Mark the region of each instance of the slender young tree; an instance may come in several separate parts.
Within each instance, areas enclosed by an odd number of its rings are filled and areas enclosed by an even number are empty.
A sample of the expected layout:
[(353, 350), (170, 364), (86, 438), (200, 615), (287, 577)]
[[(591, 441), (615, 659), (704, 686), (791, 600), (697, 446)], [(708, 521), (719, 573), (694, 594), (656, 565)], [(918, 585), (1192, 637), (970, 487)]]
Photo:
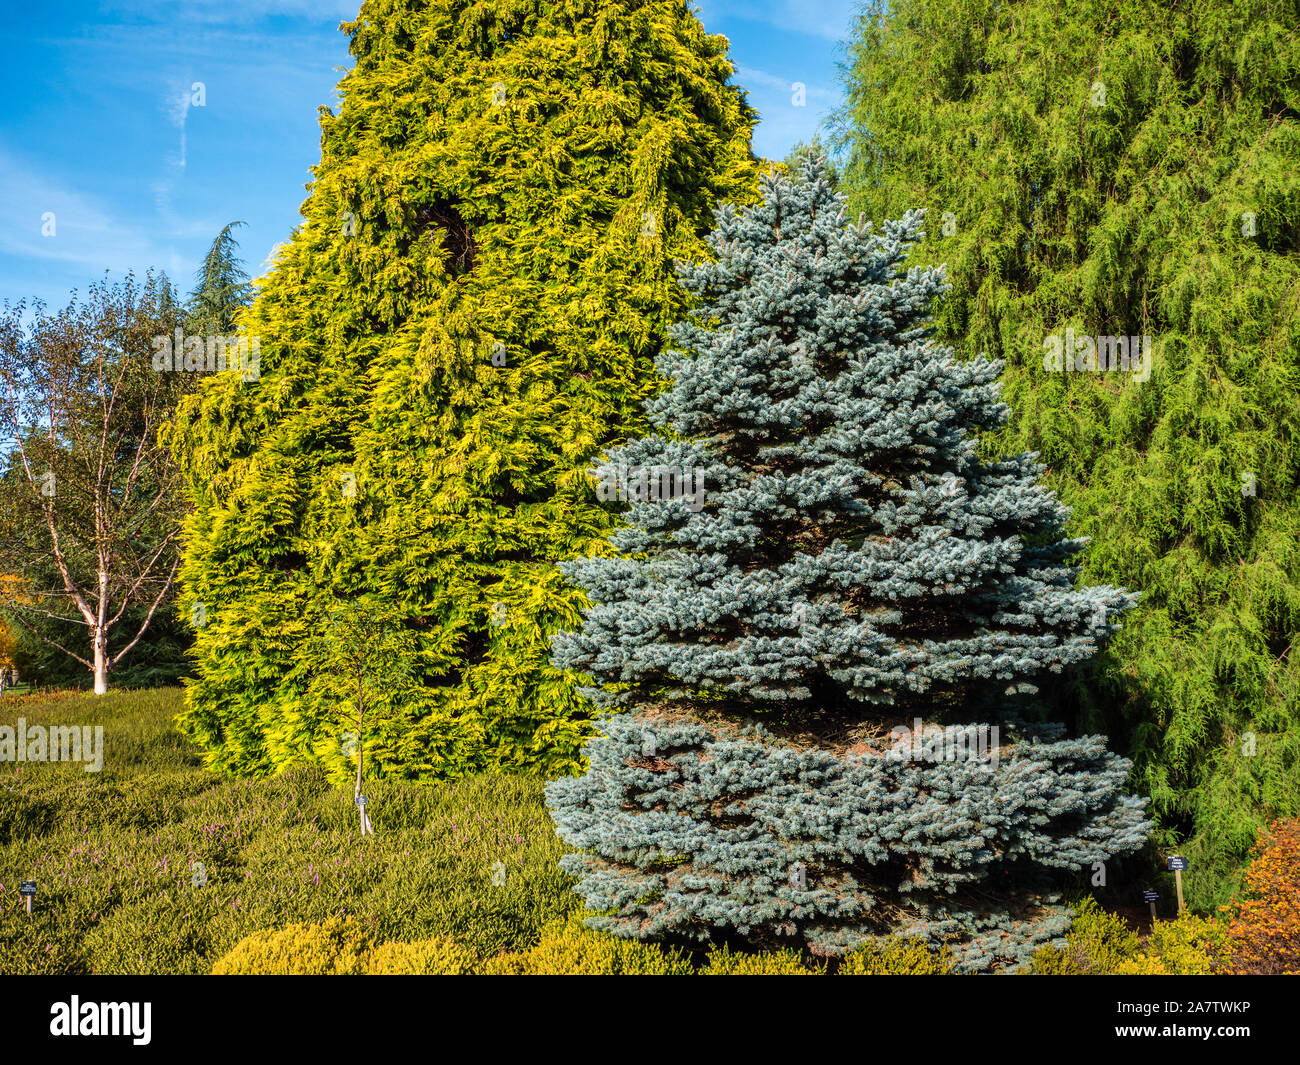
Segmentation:
[[(129, 275), (124, 282), (92, 284), (86, 298), (51, 314), (38, 302), (28, 316), (22, 303), (0, 312), (0, 419), (11, 438), (2, 485), (6, 534), (0, 542), (0, 569), (21, 579), (0, 587), (13, 589), (2, 604), (7, 616), (26, 632), (74, 659), (92, 673), (95, 693), (107, 692), (110, 674), (141, 641), (169, 593), (180, 563), (176, 464), (158, 435), (185, 384), (181, 376), (155, 373), (152, 363), (155, 337), (170, 335), (177, 321), (177, 305), (166, 278), (149, 274), (141, 284)], [(85, 629), (85, 644), (80, 650), (62, 643), (43, 622), (75, 623)], [(120, 642), (111, 643), (120, 625), (125, 629)]]
[[(417, 649), (414, 633), (405, 628), (400, 611), (373, 597), (328, 602), (318, 621), (315, 636), (305, 645), (313, 665), (308, 684), (308, 702), (319, 713), (316, 734), (336, 740), (344, 758), (356, 757), (354, 796), (362, 835), (374, 834), (363, 794), (367, 736), (376, 731), (377, 721), (392, 715), (393, 707), (401, 705), (412, 682)], [(320, 718), (329, 724), (320, 728)]]
[(876, 936), (903, 933), (954, 941), (963, 968), (1017, 965), (1070, 924), (1049, 873), (1092, 866), (1143, 844), (1144, 800), (1119, 794), (1130, 764), (1105, 750), (1105, 737), (1064, 738), (1060, 726), (1021, 723), (1027, 693), (1093, 654), (1137, 597), (1111, 586), (1075, 587), (1069, 559), (1082, 545), (1061, 535), (1067, 512), (1042, 485), (1034, 455), (980, 458), (977, 435), (1003, 423), (995, 361), (959, 361), (929, 338), (929, 308), (944, 286), (942, 269), (899, 270), (922, 225), (914, 211), (876, 233), (869, 224), (847, 225), (821, 159), (806, 157), (796, 178), (765, 176), (760, 206), (718, 211), (711, 263), (681, 266), (685, 287), (702, 301), (657, 365), (674, 384), (646, 405), (658, 432), (611, 450), (595, 475), (632, 501), (611, 556), (567, 561), (559, 567), (594, 600), (580, 629), (555, 636), (555, 664), (594, 679), (589, 694), (601, 706), (626, 707), (588, 747), (588, 774), (551, 783), (546, 794), (562, 838), (579, 851), (562, 859), (600, 927), (626, 937), (742, 935), (759, 944), (792, 942), (837, 955)]

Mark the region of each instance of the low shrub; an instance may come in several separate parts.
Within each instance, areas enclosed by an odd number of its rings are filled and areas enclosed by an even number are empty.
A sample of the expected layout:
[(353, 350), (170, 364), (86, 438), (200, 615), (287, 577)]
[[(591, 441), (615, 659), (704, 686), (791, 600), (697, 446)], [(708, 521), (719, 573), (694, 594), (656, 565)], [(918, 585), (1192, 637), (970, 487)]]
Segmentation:
[(919, 939), (891, 937), (861, 948), (845, 958), (839, 969), (839, 975), (951, 975), (955, 973), (955, 962), (951, 951), (945, 947), (937, 954)]
[[(548, 927), (534, 947), (481, 959), (445, 936), (413, 942), (390, 942), (376, 945), (371, 934), (360, 921), (332, 920), (316, 925), (264, 931), (248, 936), (215, 964), (214, 975), (460, 975), (825, 975), (829, 966), (791, 949), (756, 953), (715, 948), (697, 962), (680, 950), (613, 936), (587, 928), (577, 916)], [(838, 969), (841, 975), (941, 975), (953, 972), (951, 953), (932, 954), (917, 940), (891, 940), (863, 949), (844, 959)]]
[(1185, 911), (1175, 921), (1157, 921), (1142, 951), (1134, 957), (1120, 961), (1112, 971), (1117, 975), (1212, 975), (1224, 971), (1227, 937), (1226, 927), (1214, 918), (1199, 917)]
[(294, 925), (247, 936), (215, 964), (212, 971), (214, 975), (346, 975), (361, 972), (363, 958), (371, 947), (368, 938), (353, 922), (335, 918), (316, 925)]
[(1118, 964), (1137, 955), (1141, 948), (1141, 942), (1120, 917), (1103, 909), (1093, 898), (1087, 897), (1077, 904), (1074, 921), (1063, 945), (1045, 946), (1034, 953), (1027, 971), (1034, 975), (1099, 975), (1112, 973)]
[(215, 975), (457, 975), (475, 971), (475, 960), (469, 952), (448, 938), (440, 937), (414, 942), (391, 942), (375, 945), (371, 934), (358, 921), (333, 918), (317, 925), (292, 925), (284, 929), (259, 932), (246, 937), (216, 963), (211, 971)]
[(377, 945), (359, 923), (334, 920), (321, 924), (261, 932), (247, 937), (214, 965), (213, 974), (370, 975), (455, 975), (476, 973), (486, 975), (687, 975), (693, 971), (688, 960), (675, 952), (594, 932), (575, 920), (548, 928), (538, 944), (522, 952), (506, 953), (481, 960), (446, 936), (412, 942), (390, 942)]
[(411, 943), (385, 943), (373, 949), (364, 959), (363, 972), (369, 975), (466, 975), (477, 971), (477, 961), (470, 952), (445, 936)]
[(1277, 820), (1257, 839), (1251, 862), (1246, 872), (1241, 897), (1223, 909), (1228, 919), (1228, 946), (1231, 970), (1239, 974), (1300, 975), (1300, 819)]
[(771, 951), (758, 953), (734, 952), (724, 947), (710, 951), (706, 963), (700, 971), (701, 975), (820, 975), (826, 971), (822, 964), (806, 960), (799, 952), (792, 950)]
[(1221, 922), (1185, 911), (1172, 921), (1155, 921), (1151, 934), (1145, 943), (1129, 929), (1121, 917), (1104, 910), (1090, 897), (1078, 904), (1076, 919), (1062, 948), (1046, 947), (1035, 953), (1029, 971), (1036, 975), (1209, 975), (1223, 970), (1226, 930)]
[(561, 927), (551, 929), (535, 947), (520, 953), (499, 955), (485, 963), (481, 971), (489, 975), (690, 975), (693, 971), (690, 961), (679, 952), (649, 943), (615, 937), (589, 929), (578, 919), (572, 919)]

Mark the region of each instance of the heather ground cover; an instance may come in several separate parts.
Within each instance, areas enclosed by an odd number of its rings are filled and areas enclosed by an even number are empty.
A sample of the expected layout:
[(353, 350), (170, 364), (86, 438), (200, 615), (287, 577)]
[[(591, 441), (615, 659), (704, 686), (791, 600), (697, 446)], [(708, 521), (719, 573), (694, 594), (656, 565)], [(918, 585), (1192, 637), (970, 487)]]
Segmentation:
[[(76, 692), (5, 697), (0, 702), (0, 729), (75, 724), (103, 727), (103, 769), (87, 773), (81, 763), (0, 762), (0, 974), (77, 974), (242, 972), (564, 974), (943, 974), (951, 969), (951, 958), (905, 941), (832, 963), (795, 950), (755, 952), (724, 946), (704, 950), (623, 940), (586, 928), (570, 879), (556, 867), (561, 850), (536, 779), (492, 774), (434, 786), (391, 779), (366, 783), (376, 835), (360, 838), (348, 786), (334, 787), (315, 769), (258, 779), (233, 779), (204, 769), (200, 754), (172, 725), (181, 701), (177, 689), (117, 692), (98, 698)], [(1135, 935), (1117, 918), (1088, 903), (1062, 951), (1044, 948), (1030, 968), (1039, 974), (1211, 972), (1222, 952), (1222, 925), (1198, 916), (1158, 924), (1156, 936)], [(32, 878), (39, 886), (30, 918), (17, 886)]]
[[(206, 770), (197, 751), (172, 725), (182, 702), (177, 688), (93, 696), (74, 694), (5, 698), (0, 704), (0, 726), (78, 724), (103, 727), (103, 769), (95, 774), (74, 763), (0, 763), (0, 973), (202, 973), (242, 938), (254, 932), (351, 916), (380, 941), (448, 935), (479, 956), (535, 944), (542, 927), (577, 905), (557, 862), (561, 848), (541, 800), (541, 781), (495, 774), (433, 787), (392, 780), (366, 783), (375, 835), (361, 839), (349, 788), (331, 786), (319, 770), (301, 770), (263, 779), (234, 779)], [(39, 885), (30, 919), (16, 888), (31, 878)]]

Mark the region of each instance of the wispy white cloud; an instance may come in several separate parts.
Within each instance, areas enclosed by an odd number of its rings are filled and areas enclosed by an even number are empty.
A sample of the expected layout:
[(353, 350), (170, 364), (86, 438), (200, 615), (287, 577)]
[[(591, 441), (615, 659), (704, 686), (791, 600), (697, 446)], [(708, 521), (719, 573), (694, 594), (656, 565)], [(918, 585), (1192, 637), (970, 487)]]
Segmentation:
[(196, 93), (203, 93), (207, 90), (202, 84), (185, 77), (174, 82), (163, 94), (162, 109), (169, 122), (178, 130), (179, 138), (178, 150), (174, 153), (169, 153), (164, 164), (164, 174), (152, 183), (155, 206), (161, 214), (170, 213), (173, 192), (177, 181), (183, 178), (187, 164), (187, 124), (191, 108), (195, 102)]
[(737, 76), (744, 87), (753, 91), (756, 86), (784, 96), (791, 107), (795, 106), (792, 102), (795, 92), (796, 83), (803, 85), (806, 106), (813, 107), (819, 104), (827, 107), (835, 105), (840, 100), (840, 94), (837, 90), (819, 86), (795, 79), (780, 77), (760, 69), (744, 66), (737, 66), (736, 70)]
[(183, 84), (178, 85), (168, 91), (164, 98), (164, 106), (171, 122), (179, 130), (180, 136), (179, 156), (176, 164), (183, 171), (186, 164), (186, 126), (194, 95), (201, 83), (193, 83), (188, 87)]
[[(96, 198), (53, 181), (11, 154), (0, 150), (0, 253), (22, 262), (46, 261), (75, 267), (88, 281), (108, 270), (116, 275), (154, 265), (175, 277), (190, 266), (172, 250), (156, 242), (146, 227), (116, 220)], [(53, 235), (44, 235), (45, 223), (52, 216)], [(24, 293), (4, 292), (5, 298), (14, 298)], [(207, 232), (212, 226), (207, 222), (202, 231)]]
[(260, 21), (269, 16), (288, 16), (314, 19), (333, 18), (341, 21), (355, 19), (361, 0), (188, 0), (181, 6), (174, 0), (118, 0), (103, 6), (107, 14), (158, 18), (174, 22), (178, 16), (196, 22), (210, 22), (228, 24)]

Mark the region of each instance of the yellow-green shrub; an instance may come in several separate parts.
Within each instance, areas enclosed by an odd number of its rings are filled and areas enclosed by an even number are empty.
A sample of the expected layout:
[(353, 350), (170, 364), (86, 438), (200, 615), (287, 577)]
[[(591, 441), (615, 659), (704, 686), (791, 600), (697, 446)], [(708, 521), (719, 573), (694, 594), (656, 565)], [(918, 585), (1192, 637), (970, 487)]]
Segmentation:
[(1127, 926), (1122, 918), (1101, 908), (1093, 898), (1086, 898), (1077, 906), (1075, 919), (1067, 938), (1067, 944), (1063, 950), (1048, 946), (1039, 949), (1032, 957), (1029, 972), (1035, 975), (1098, 975), (1112, 973), (1120, 963), (1137, 955), (1141, 948), (1140, 940)]
[(1213, 919), (1194, 916), (1184, 911), (1175, 921), (1157, 921), (1142, 953), (1119, 963), (1113, 970), (1118, 975), (1208, 975), (1223, 972), (1228, 946), (1227, 927)]
[(805, 961), (797, 951), (791, 950), (773, 951), (753, 954), (740, 952), (733, 952), (724, 947), (710, 952), (706, 966), (701, 970), (700, 975), (824, 975), (824, 966)]
[(839, 975), (951, 975), (954, 967), (951, 952), (946, 946), (937, 954), (928, 949), (925, 943), (918, 939), (892, 937), (864, 947), (847, 956), (839, 968)]
[(374, 945), (370, 936), (353, 921), (334, 918), (322, 923), (311, 925), (291, 925), (283, 929), (258, 932), (247, 936), (215, 964), (212, 971), (214, 975), (456, 975), (474, 972), (475, 958), (470, 952), (444, 936), (413, 942), (392, 942)]
[[(471, 951), (447, 937), (378, 944), (357, 921), (334, 918), (318, 924), (260, 931), (244, 938), (213, 966), (213, 974), (381, 975), (825, 975), (827, 965), (790, 949), (757, 953), (737, 952), (724, 947), (711, 950), (698, 970), (681, 951), (592, 931), (576, 917), (548, 927), (535, 947), (479, 961)], [(1184, 914), (1174, 921), (1157, 923), (1145, 948), (1120, 918), (1085, 900), (1064, 949), (1043, 948), (1034, 955), (1031, 972), (1038, 975), (1202, 975), (1221, 971), (1228, 945), (1227, 930), (1221, 922)], [(935, 954), (918, 939), (889, 938), (845, 956), (837, 970), (839, 975), (952, 975), (953, 958), (947, 947)]]
[(258, 932), (245, 937), (215, 964), (212, 971), (214, 975), (343, 975), (360, 972), (362, 959), (371, 946), (367, 935), (353, 922), (334, 918), (320, 924), (308, 925), (292, 924), (283, 929)]
[(476, 972), (477, 964), (474, 955), (445, 936), (411, 943), (395, 942), (382, 944), (368, 953), (362, 960), (362, 972), (367, 975), (466, 975)]
[(586, 928), (577, 918), (548, 930), (536, 946), (526, 951), (499, 955), (484, 964), (481, 971), (487, 975), (690, 975), (693, 971), (689, 960), (677, 952), (633, 940), (624, 940)]
[(1227, 944), (1227, 931), (1221, 923), (1185, 912), (1173, 921), (1157, 921), (1145, 945), (1125, 924), (1122, 918), (1103, 909), (1090, 897), (1078, 906), (1076, 920), (1067, 937), (1067, 945), (1062, 951), (1045, 946), (1033, 955), (1030, 971), (1036, 975), (1206, 975), (1220, 971)]

